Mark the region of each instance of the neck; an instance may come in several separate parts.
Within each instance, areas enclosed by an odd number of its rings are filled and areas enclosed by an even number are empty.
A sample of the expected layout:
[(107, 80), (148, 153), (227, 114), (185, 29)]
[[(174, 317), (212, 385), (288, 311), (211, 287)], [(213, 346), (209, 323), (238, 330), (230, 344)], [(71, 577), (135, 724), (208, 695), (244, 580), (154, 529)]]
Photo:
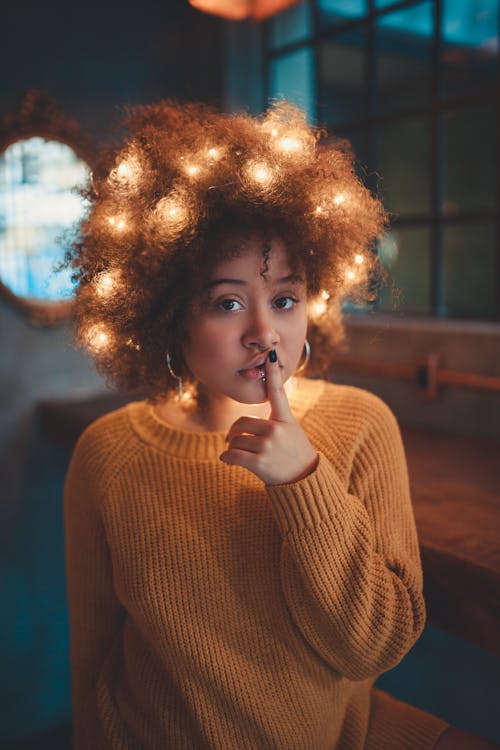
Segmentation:
[(155, 410), (159, 417), (175, 427), (190, 431), (215, 432), (228, 432), (232, 424), (241, 416), (251, 416), (263, 419), (268, 419), (270, 414), (270, 406), (268, 401), (256, 404), (241, 403), (221, 394), (209, 394), (199, 387), (198, 395), (192, 407), (183, 406), (172, 398), (156, 405)]

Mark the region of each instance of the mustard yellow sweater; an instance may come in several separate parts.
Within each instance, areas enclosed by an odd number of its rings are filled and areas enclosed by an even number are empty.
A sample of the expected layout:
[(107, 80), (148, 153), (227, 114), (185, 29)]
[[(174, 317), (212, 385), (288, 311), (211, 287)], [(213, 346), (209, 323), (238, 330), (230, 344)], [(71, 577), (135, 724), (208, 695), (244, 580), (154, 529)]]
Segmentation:
[(399, 702), (371, 687), (377, 676), (398, 664), (419, 637), (425, 621), (421, 566), (403, 445), (395, 418), (386, 403), (366, 390), (300, 378), (291, 406), (321, 458), (315, 472), (295, 483), (270, 487), (242, 467), (225, 465), (218, 457), (225, 447), (224, 433), (179, 431), (158, 419), (147, 401), (134, 402), (97, 420), (82, 434), (73, 455), (65, 486), (66, 566), (70, 617), (74, 750), (361, 750), (428, 750), (448, 725), (442, 720)]

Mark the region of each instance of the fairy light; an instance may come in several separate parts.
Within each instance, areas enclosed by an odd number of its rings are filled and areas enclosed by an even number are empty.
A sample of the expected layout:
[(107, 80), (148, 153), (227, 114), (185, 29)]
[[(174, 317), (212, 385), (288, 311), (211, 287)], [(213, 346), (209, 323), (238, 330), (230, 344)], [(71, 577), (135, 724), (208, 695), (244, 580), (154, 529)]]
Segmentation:
[(112, 181), (117, 181), (130, 187), (136, 184), (139, 180), (143, 172), (140, 160), (136, 155), (129, 154), (110, 172), (109, 179)]
[(339, 194), (334, 197), (333, 202), (337, 207), (345, 202), (345, 197), (343, 194)]
[(166, 228), (176, 231), (182, 231), (189, 221), (190, 216), (188, 207), (186, 203), (180, 196), (174, 195), (168, 195), (161, 199), (157, 204), (154, 214), (155, 222), (161, 225), (166, 224)]
[(122, 217), (110, 216), (108, 218), (108, 222), (115, 231), (121, 232), (125, 230), (126, 226), (126, 222)]
[(208, 149), (207, 154), (210, 159), (215, 161), (216, 160), (220, 159), (220, 158), (222, 154), (222, 150), (219, 148), (212, 147)]
[(248, 162), (245, 169), (247, 176), (255, 183), (262, 187), (268, 187), (271, 183), (274, 177), (273, 170), (264, 162)]
[(99, 274), (95, 282), (95, 290), (99, 297), (104, 298), (110, 297), (115, 290), (119, 279), (119, 273), (117, 269), (113, 271), (109, 271)]
[(347, 270), (345, 275), (348, 280), (351, 281), (355, 280), (356, 278), (356, 274), (353, 270), (349, 269), (350, 270)]
[(324, 290), (322, 290), (320, 295), (323, 300), (327, 300), (330, 299), (330, 295), (328, 291)]
[(300, 150), (302, 145), (300, 141), (296, 138), (288, 136), (283, 136), (278, 142), (278, 146), (280, 150), (286, 153), (295, 152)]
[(323, 208), (319, 205), (317, 205), (315, 210), (315, 214), (318, 215), (318, 216), (323, 214)]
[(364, 262), (364, 258), (363, 255), (359, 254), (356, 254), (354, 259), (356, 264), (360, 265)]
[(195, 176), (199, 174), (200, 170), (200, 169), (197, 165), (191, 164), (186, 166), (186, 171), (189, 176)]
[(126, 345), (131, 348), (136, 349), (134, 350), (140, 351), (141, 348), (139, 344), (135, 342), (136, 341), (132, 338), (130, 338), (126, 341)]
[(111, 337), (105, 326), (102, 324), (94, 324), (89, 328), (85, 334), (85, 339), (87, 347), (94, 352), (98, 353), (106, 349), (109, 345), (111, 341)]

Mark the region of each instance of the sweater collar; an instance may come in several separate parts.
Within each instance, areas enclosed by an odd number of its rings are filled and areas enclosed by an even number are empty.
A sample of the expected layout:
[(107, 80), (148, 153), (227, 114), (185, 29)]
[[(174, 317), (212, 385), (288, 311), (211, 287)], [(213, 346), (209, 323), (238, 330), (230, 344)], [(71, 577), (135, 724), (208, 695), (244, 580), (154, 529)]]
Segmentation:
[[(180, 429), (169, 424), (157, 416), (153, 409), (153, 404), (147, 400), (129, 403), (126, 408), (132, 427), (142, 441), (172, 455), (185, 458), (196, 459), (200, 461), (217, 459), (226, 447), (225, 438), (226, 432), (196, 431), (191, 431)], [(315, 380), (304, 378), (294, 378), (295, 384), (289, 396), (291, 411), (300, 423), (308, 411), (312, 408), (323, 392), (325, 384), (324, 380)]]

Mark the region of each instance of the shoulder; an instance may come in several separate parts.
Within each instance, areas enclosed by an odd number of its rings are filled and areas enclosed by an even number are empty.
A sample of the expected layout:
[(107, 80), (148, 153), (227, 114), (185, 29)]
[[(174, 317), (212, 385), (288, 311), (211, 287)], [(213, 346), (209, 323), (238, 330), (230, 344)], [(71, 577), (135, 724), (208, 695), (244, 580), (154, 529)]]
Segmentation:
[(106, 475), (106, 479), (110, 479), (110, 473), (116, 473), (137, 450), (137, 440), (131, 426), (129, 414), (136, 402), (132, 402), (97, 419), (87, 426), (80, 436), (73, 451), (69, 470), (79, 467), (90, 475), (97, 476)]
[(390, 406), (380, 397), (374, 393), (356, 386), (338, 384), (327, 381), (321, 381), (323, 385), (321, 394), (316, 403), (315, 410), (318, 416), (323, 415), (328, 418), (335, 416), (348, 424), (350, 423), (359, 427), (363, 426), (376, 425), (381, 422), (391, 424), (397, 424), (397, 420)]

